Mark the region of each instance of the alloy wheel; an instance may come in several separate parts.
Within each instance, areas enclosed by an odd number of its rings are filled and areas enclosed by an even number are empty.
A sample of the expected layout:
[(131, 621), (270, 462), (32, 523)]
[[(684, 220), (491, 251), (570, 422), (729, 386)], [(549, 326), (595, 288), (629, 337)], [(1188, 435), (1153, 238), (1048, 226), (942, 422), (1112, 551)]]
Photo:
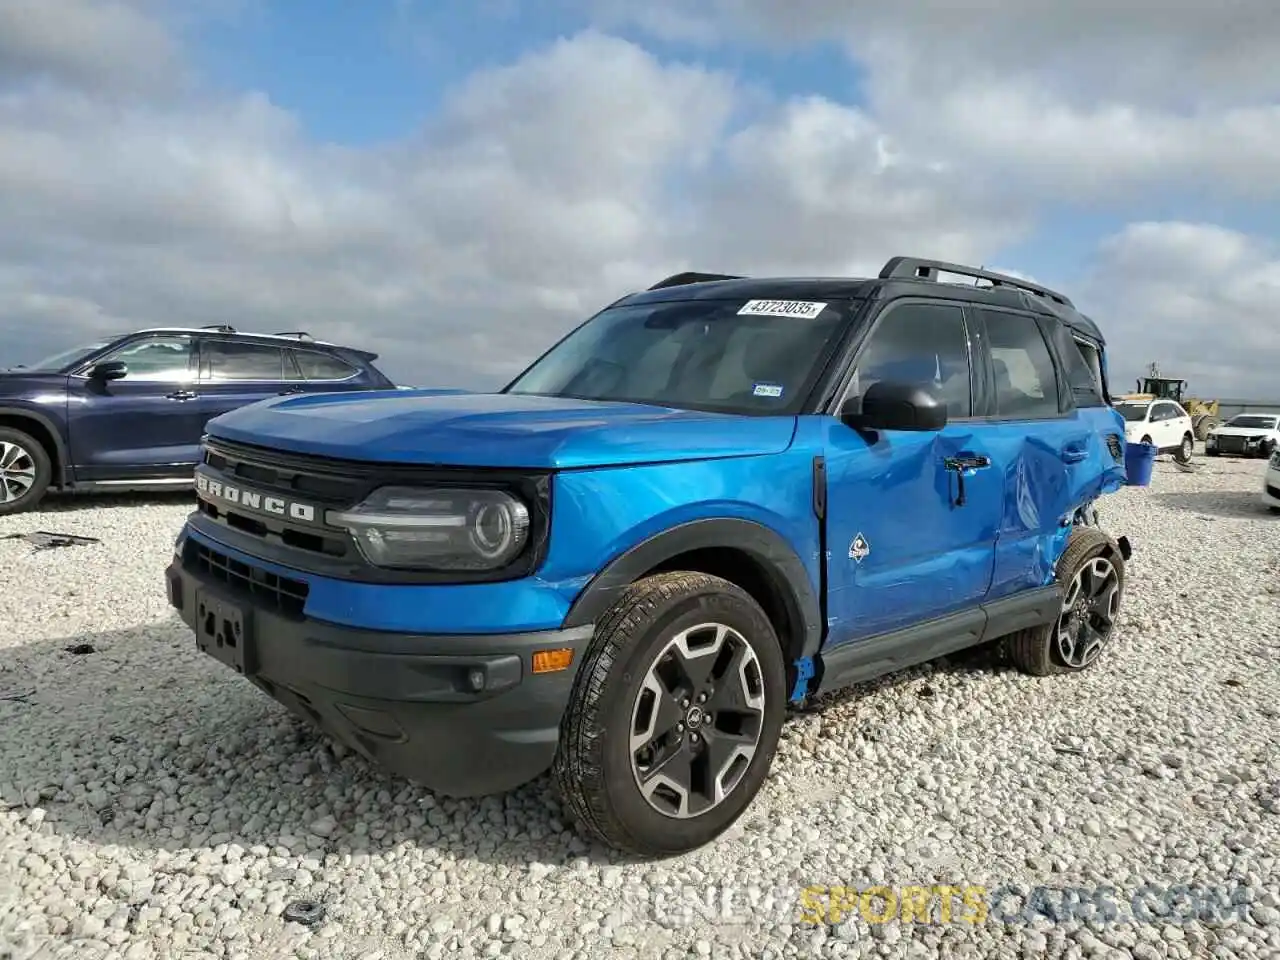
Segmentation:
[(25, 497), (34, 485), (36, 478), (36, 461), (30, 452), (18, 444), (8, 441), (0, 441), (0, 503), (11, 503)]
[(1095, 557), (1084, 565), (1073, 578), (1064, 596), (1057, 627), (1056, 643), (1058, 652), (1064, 664), (1075, 669), (1083, 669), (1096, 660), (1112, 635), (1118, 610), (1120, 597), (1120, 577), (1115, 567), (1107, 557)]
[(632, 771), (641, 794), (655, 811), (678, 820), (696, 817), (716, 807), (729, 796), (745, 774), (757, 750), (764, 727), (765, 689), (760, 664), (752, 647), (739, 632), (724, 624), (704, 623), (679, 632), (660, 651), (650, 665), (633, 705), (629, 747)]

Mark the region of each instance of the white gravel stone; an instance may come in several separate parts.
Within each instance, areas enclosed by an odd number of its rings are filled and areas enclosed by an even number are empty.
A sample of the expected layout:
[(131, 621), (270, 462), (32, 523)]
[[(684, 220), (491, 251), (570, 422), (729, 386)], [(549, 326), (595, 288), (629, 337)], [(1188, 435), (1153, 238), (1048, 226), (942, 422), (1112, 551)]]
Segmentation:
[[(235, 675), (195, 652), (190, 636), (167, 606), (161, 576), (188, 505), (182, 499), (48, 502), (45, 512), (0, 519), (0, 535), (43, 529), (100, 536), (101, 545), (36, 552), (20, 541), (0, 539), (0, 873), (0, 956), (19, 958), (284, 958), (679, 957), (1224, 957), (1277, 955), (1280, 941), (1280, 524), (1256, 501), (1262, 463), (1200, 458), (1192, 475), (1160, 462), (1151, 488), (1124, 491), (1101, 504), (1104, 523), (1135, 542), (1122, 630), (1104, 662), (1085, 676), (1039, 680), (998, 668), (980, 655), (920, 668), (836, 698), (787, 726), (773, 774), (742, 822), (713, 846), (674, 860), (631, 864), (580, 839), (544, 779), (504, 797), (467, 802), (444, 799), (386, 776), (310, 729)], [(1005, 887), (1111, 888), (1122, 922), (1086, 921), (1079, 906), (1028, 923), (1003, 921), (999, 910), (977, 924), (957, 894), (950, 922), (869, 924), (856, 904), (833, 928), (805, 924), (798, 895), (803, 887), (874, 884)], [(1201, 894), (1244, 884), (1253, 899), (1222, 919), (1196, 917), (1196, 904), (1158, 894), (1180, 884)], [(325, 917), (314, 929), (282, 921), (285, 905), (304, 898), (323, 903)], [(1136, 920), (1131, 902), (1146, 883), (1157, 887)]]

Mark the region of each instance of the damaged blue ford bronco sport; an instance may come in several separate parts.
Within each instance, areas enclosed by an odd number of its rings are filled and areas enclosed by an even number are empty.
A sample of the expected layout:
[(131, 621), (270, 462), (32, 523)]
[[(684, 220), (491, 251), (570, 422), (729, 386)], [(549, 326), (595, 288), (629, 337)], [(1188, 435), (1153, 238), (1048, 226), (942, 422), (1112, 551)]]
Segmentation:
[(1016, 667), (1038, 676), (1090, 669), (1111, 641), (1125, 586), (1129, 542), (1100, 528), (1094, 502), (1125, 483), (1123, 418), (1109, 404), (1104, 336), (1065, 296), (1026, 281), (957, 265), (898, 256), (873, 279), (766, 279), (685, 272), (619, 300), (574, 329), (500, 392), (386, 391), (273, 398), (212, 419), (196, 474), (198, 504), (179, 536), (167, 575), (170, 602), (195, 633), (196, 646), (373, 763), (446, 796), (505, 792), (548, 771), (579, 826), (609, 845), (642, 856), (669, 856), (709, 843), (738, 819), (765, 782), (788, 708), (820, 694), (994, 640)]

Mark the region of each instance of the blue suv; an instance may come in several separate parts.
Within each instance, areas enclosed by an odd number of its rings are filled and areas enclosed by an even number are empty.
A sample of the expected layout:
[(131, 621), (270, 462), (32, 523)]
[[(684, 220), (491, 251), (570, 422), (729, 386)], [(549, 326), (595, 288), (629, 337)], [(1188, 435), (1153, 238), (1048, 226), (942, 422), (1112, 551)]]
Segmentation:
[(1006, 276), (934, 261), (895, 257), (875, 279), (769, 279), (683, 273), (618, 301), (580, 325), (498, 393), (424, 392), (273, 399), (212, 420), (197, 475), (198, 507), (181, 530), (167, 575), (170, 602), (195, 633), (195, 645), (366, 758), (443, 795), (470, 796), (503, 792), (549, 771), (579, 826), (612, 846), (648, 857), (675, 854), (710, 842), (740, 816), (765, 781), (789, 705), (996, 638), (1016, 666), (1037, 676), (1083, 671), (1097, 662), (1116, 629), (1130, 545), (1100, 528), (1095, 502), (1125, 483), (1123, 418), (1109, 405), (1104, 337), (1063, 295)]
[(64, 351), (34, 364), (0, 372), (0, 515), (30, 510), (50, 491), (130, 490), (190, 486), (206, 422), (216, 416), (257, 401), (285, 394), (387, 389), (395, 387), (373, 364), (377, 354), (317, 341), (304, 332), (270, 335), (243, 333), (222, 325), (200, 329), (172, 328), (142, 330)]

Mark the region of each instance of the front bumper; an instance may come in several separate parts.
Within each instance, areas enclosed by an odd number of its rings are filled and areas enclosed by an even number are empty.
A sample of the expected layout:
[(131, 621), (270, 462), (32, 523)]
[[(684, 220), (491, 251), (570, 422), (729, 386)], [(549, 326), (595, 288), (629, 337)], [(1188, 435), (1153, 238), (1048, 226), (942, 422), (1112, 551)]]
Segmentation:
[(1267, 437), (1248, 437), (1229, 435), (1216, 435), (1206, 440), (1206, 450), (1229, 456), (1234, 456), (1250, 458), (1257, 457), (1269, 457), (1275, 447), (1274, 441)]
[[(416, 635), (364, 630), (324, 622), (272, 608), (256, 598), (185, 566), (177, 555), (166, 570), (170, 603), (196, 635), (195, 647), (235, 670), (286, 707), (378, 766), (446, 796), (467, 797), (503, 793), (537, 777), (550, 767), (558, 747), (559, 725), (593, 628), (494, 635)], [(534, 651), (566, 648), (573, 652), (569, 669), (533, 674)]]

